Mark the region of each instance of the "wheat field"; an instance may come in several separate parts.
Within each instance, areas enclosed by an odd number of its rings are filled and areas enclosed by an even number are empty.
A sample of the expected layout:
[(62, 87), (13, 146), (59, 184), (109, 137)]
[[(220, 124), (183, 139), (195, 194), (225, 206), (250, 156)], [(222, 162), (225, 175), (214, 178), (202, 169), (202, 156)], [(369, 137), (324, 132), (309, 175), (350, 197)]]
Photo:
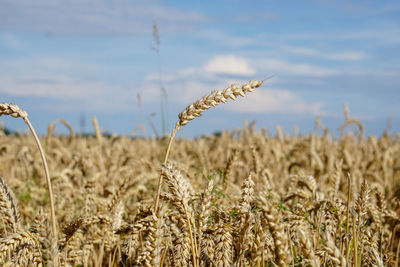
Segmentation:
[[(295, 266), (398, 266), (400, 254), (399, 214), (400, 210), (400, 134), (385, 132), (380, 137), (366, 136), (361, 122), (351, 118), (347, 109), (339, 137), (334, 137), (317, 118), (316, 124), (324, 133), (292, 136), (285, 134), (278, 126), (276, 136), (266, 130), (256, 131), (253, 124), (245, 125), (242, 129), (194, 139), (180, 139), (176, 132), (207, 109), (250, 92), (261, 85), (263, 81), (251, 81), (241, 86), (232, 86), (205, 96), (187, 107), (180, 115), (171, 135), (160, 138), (133, 138), (125, 136), (103, 136), (95, 119), (96, 136), (77, 136), (71, 127), (69, 136), (53, 136), (54, 125), (50, 124), (47, 135), (37, 140), (28, 133), (9, 135), (0, 130), (0, 263), (4, 266)], [(27, 113), (14, 104), (0, 104), (0, 115), (9, 115), (29, 122)], [(353, 125), (359, 128), (348, 131)]]

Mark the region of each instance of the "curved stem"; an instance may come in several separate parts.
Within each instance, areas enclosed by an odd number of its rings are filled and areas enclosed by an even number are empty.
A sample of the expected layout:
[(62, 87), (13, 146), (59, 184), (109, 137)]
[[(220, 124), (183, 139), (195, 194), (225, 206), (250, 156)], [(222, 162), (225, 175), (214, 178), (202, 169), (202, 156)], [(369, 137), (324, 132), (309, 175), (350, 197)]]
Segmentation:
[(170, 137), (166, 152), (163, 163), (164, 165), (167, 161), (169, 156), (169, 153), (172, 143), (173, 140), (177, 131), (178, 131), (180, 127), (178, 124), (173, 130), (171, 134), (171, 137)]
[[(164, 164), (166, 163), (168, 159), (169, 153), (172, 143), (173, 140), (177, 131), (178, 131), (180, 127), (178, 123), (175, 128), (173, 130), (170, 137), (167, 148), (163, 163)], [(158, 181), (158, 186), (156, 196), (155, 203), (153, 208), (155, 213), (157, 214), (158, 207), (160, 194), (162, 185), (163, 177), (161, 174)]]
[[(197, 265), (196, 259), (197, 257), (196, 249), (194, 244), (194, 240), (192, 234), (191, 223), (185, 206), (184, 205), (184, 209), (186, 216), (188, 226), (189, 236), (191, 243), (192, 254), (193, 262), (193, 266), (196, 267)], [(167, 147), (166, 153), (164, 159), (163, 164), (166, 164), (167, 161), (169, 156), (169, 152), (171, 148), (172, 143), (176, 134), (180, 127), (181, 126), (177, 123), (171, 134)], [(164, 176), (160, 175), (158, 183), (158, 187), (154, 207), (154, 211), (157, 215), (158, 209), (159, 198), (160, 194), (163, 180), (163, 177)]]
[(46, 178), (48, 187), (50, 203), (51, 218), (52, 224), (52, 231), (55, 238), (57, 238), (56, 220), (55, 213), (54, 202), (53, 197), (52, 186), (50, 177), (47, 163), (44, 152), (41, 145), (38, 137), (34, 129), (29, 120), (24, 118), (25, 121), (29, 127), (33, 135), (40, 152), (45, 171)]

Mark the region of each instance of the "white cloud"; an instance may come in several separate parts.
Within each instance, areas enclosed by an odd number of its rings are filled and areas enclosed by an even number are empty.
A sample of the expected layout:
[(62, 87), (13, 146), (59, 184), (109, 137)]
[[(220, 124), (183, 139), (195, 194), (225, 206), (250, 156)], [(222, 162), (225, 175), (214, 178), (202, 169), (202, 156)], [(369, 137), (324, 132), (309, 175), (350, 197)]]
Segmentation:
[(105, 70), (108, 67), (102, 65), (85, 62), (77, 58), (64, 56), (56, 57), (52, 57), (40, 55), (41, 56), (32, 56), (24, 58), (19, 57), (0, 61), (0, 68), (2, 71), (0, 77), (11, 77), (18, 79), (21, 77), (26, 77), (26, 72), (33, 77), (43, 77), (45, 78), (52, 75), (65, 75), (71, 73), (82, 73), (86, 75)]
[(243, 14), (235, 16), (232, 18), (233, 20), (234, 21), (242, 23), (250, 23), (262, 21), (267, 21), (276, 19), (279, 17), (277, 13), (267, 12), (260, 12), (258, 13), (254, 13), (247, 15), (248, 14)]
[[(220, 108), (234, 112), (259, 113), (269, 114), (272, 113), (290, 114), (297, 113), (319, 115), (324, 114), (323, 107), (324, 106), (322, 102), (314, 103), (308, 103), (299, 96), (292, 92), (291, 91), (277, 88), (266, 88), (262, 86), (251, 93), (248, 93), (244, 99), (240, 97), (235, 101), (229, 101), (225, 104), (221, 104)], [(228, 82), (224, 83), (219, 81), (220, 86), (214, 86), (214, 88), (210, 88), (210, 85), (199, 82), (188, 82), (180, 89), (183, 89), (181, 101), (187, 104), (193, 102), (203, 95), (208, 93), (215, 89), (222, 90), (231, 84)], [(242, 85), (244, 82), (240, 82)]]
[(22, 47), (22, 45), (21, 41), (16, 38), (13, 34), (8, 33), (4, 33), (0, 35), (0, 43), (6, 46), (7, 47), (16, 49)]
[(274, 73), (291, 74), (305, 76), (309, 76), (322, 77), (335, 75), (339, 73), (338, 71), (333, 69), (310, 64), (300, 63), (294, 63), (279, 59), (262, 59), (257, 61), (257, 65), (258, 69), (267, 71), (267, 73)]
[[(5, 98), (9, 95), (15, 97), (28, 97), (32, 98), (32, 103), (41, 109), (58, 111), (73, 112), (81, 111), (98, 112), (111, 112), (109, 113), (131, 111), (136, 101), (136, 93), (131, 89), (108, 84), (101, 81), (88, 81), (76, 79), (66, 76), (54, 76), (52, 75), (45, 78), (39, 79), (29, 77), (21, 78), (17, 80), (8, 80), (0, 77), (0, 93)], [(7, 98), (3, 100), (7, 102)]]
[[(74, 110), (79, 103), (79, 109), (86, 110), (94, 109), (99, 110), (108, 102), (113, 102), (118, 103), (117, 98), (128, 99), (123, 90), (116, 85), (112, 85), (103, 79), (92, 80), (84, 77), (85, 76), (104, 71), (104, 67), (94, 64), (90, 64), (70, 58), (34, 57), (28, 58), (0, 61), (0, 67), (3, 71), (0, 74), (0, 93), (11, 96), (21, 97), (29, 97), (46, 99), (54, 109)], [(70, 102), (70, 106), (60, 106), (56, 104), (62, 102)], [(115, 94), (111, 89), (118, 90), (118, 94)]]
[[(7, 62), (3, 62), (0, 67), (8, 67), (9, 72), (0, 74), (0, 92), (8, 95), (52, 99), (54, 103), (63, 102), (70, 102), (72, 111), (79, 105), (79, 110), (88, 110), (97, 111), (111, 107), (112, 111), (121, 111), (132, 110), (132, 106), (136, 101), (136, 93), (140, 92), (144, 106), (157, 104), (160, 99), (160, 85), (158, 79), (159, 75), (149, 74), (141, 83), (129, 88), (117, 85), (106, 80), (88, 80), (73, 73), (69, 73), (65, 70), (73, 69), (77, 72), (95, 73), (104, 71), (100, 66), (80, 64), (80, 61), (46, 58)], [(332, 73), (327, 70), (304, 64), (294, 64), (287, 62), (275, 60), (267, 60), (257, 61), (254, 68), (250, 66), (250, 61), (245, 58), (232, 55), (219, 55), (208, 60), (203, 64), (164, 74), (163, 81), (171, 104), (185, 106), (195, 101), (199, 98), (215, 89), (221, 90), (235, 82), (241, 84), (254, 77), (257, 67), (257, 72), (270, 68), (266, 73), (286, 72), (299, 75), (327, 75)], [(264, 87), (258, 89), (244, 99), (238, 99), (237, 103), (222, 105), (224, 109), (239, 112), (268, 113), (308, 113), (317, 114), (322, 112), (322, 103), (307, 103), (300, 97), (288, 90), (278, 89), (264, 89), (274, 84), (278, 87), (280, 83), (273, 79), (266, 82)], [(32, 68), (36, 65), (35, 69), (26, 74), (18, 69)], [(55, 104), (51, 108), (68, 110), (67, 105), (59, 106)], [(261, 79), (266, 77), (257, 77)]]
[(316, 56), (320, 54), (317, 50), (311, 48), (305, 47), (297, 47), (287, 46), (283, 49), (288, 52), (301, 55), (312, 56)]
[(261, 87), (246, 96), (246, 99), (240, 100), (236, 103), (224, 106), (224, 108), (232, 111), (239, 112), (264, 113), (307, 113), (315, 115), (321, 115), (325, 112), (322, 111), (323, 106), (323, 102), (315, 103), (307, 103), (299, 96), (287, 90), (275, 88), (271, 89), (271, 88), (266, 89)]
[(385, 24), (380, 27), (374, 27), (367, 29), (363, 28), (357, 29), (342, 30), (328, 33), (324, 32), (306, 33), (292, 33), (289, 35), (279, 35), (280, 40), (291, 41), (295, 40), (310, 41), (316, 41), (323, 40), (331, 42), (338, 41), (344, 41), (347, 43), (354, 41), (364, 41), (376, 46), (383, 44), (400, 44), (400, 33), (399, 29), (390, 25)]
[(341, 52), (329, 54), (328, 53), (327, 58), (334, 60), (353, 61), (357, 61), (361, 60), (365, 58), (365, 54), (362, 52), (352, 51), (348, 51), (346, 52)]
[(204, 71), (214, 74), (224, 74), (242, 76), (250, 76), (255, 74), (255, 69), (251, 68), (249, 63), (246, 59), (234, 56), (235, 55), (220, 55), (222, 56), (217, 56), (208, 61), (203, 67)]
[(93, 97), (97, 94), (100, 95), (109, 89), (103, 84), (99, 82), (90, 82), (75, 80), (67, 76), (56, 76), (52, 75), (44, 78), (22, 77), (12, 80), (6, 79), (3, 77), (0, 78), (0, 92), (16, 96), (23, 96), (46, 97), (56, 99), (64, 99), (68, 98), (73, 100), (74, 99)]
[[(254, 64), (255, 68), (250, 67), (250, 60), (232, 55), (220, 55), (210, 59), (203, 64), (197, 67), (192, 67), (164, 75), (164, 80), (170, 99), (174, 99), (177, 104), (184, 105), (188, 105), (204, 95), (209, 93), (213, 90), (222, 90), (233, 83), (237, 83), (242, 84), (247, 81), (243, 76), (254, 76), (248, 78), (253, 79), (255, 74), (260, 72), (267, 73), (283, 73), (292, 75), (309, 76), (313, 77), (318, 76), (327, 76), (337, 74), (334, 70), (323, 68), (317, 66), (306, 64), (299, 64), (273, 59), (257, 59)], [(289, 90), (279, 88), (279, 78), (274, 78), (265, 82), (265, 85), (251, 93), (244, 99), (239, 98), (237, 103), (225, 104), (221, 108), (236, 112), (265, 113), (297, 113), (324, 114), (322, 103), (309, 103), (305, 101), (299, 96)], [(154, 74), (147, 77), (145, 89), (147, 96), (146, 100), (159, 99), (160, 92), (158, 88), (157, 80), (159, 76)], [(277, 87), (264, 89), (272, 85)], [(266, 77), (258, 77), (261, 79)]]
[(113, 105), (113, 111), (127, 110), (130, 108), (127, 103), (136, 97), (131, 88), (135, 87), (122, 86), (114, 83), (103, 78), (93, 79), (87, 77), (100, 77), (102, 72), (107, 72), (108, 68), (95, 64), (86, 63), (72, 58), (33, 57), (24, 59), (6, 60), (0, 62), (0, 67), (3, 71), (0, 74), (0, 93), (5, 97), (9, 96), (18, 97), (31, 97), (34, 104), (38, 99), (42, 99), (46, 104), (41, 105), (41, 108), (70, 111), (82, 110), (95, 111), (101, 110), (110, 105)]
[(203, 29), (199, 34), (200, 37), (213, 44), (214, 45), (218, 45), (224, 47), (236, 48), (236, 49), (256, 44), (260, 41), (259, 38), (253, 36), (249, 37), (243, 36), (236, 36), (228, 34), (225, 32), (219, 30), (213, 29), (212, 30), (208, 29)]
[[(219, 108), (235, 112), (258, 113), (279, 113), (288, 114), (299, 113), (317, 115), (321, 115), (325, 114), (322, 102), (312, 103), (308, 103), (301, 97), (289, 90), (281, 89), (276, 87), (266, 89), (275, 83), (272, 79), (265, 82), (263, 86), (250, 93), (244, 98), (240, 97), (235, 101), (229, 101), (225, 104), (221, 104)], [(188, 79), (183, 79), (166, 85), (169, 99), (176, 105), (186, 106), (214, 90), (222, 90), (234, 83), (243, 84), (247, 81), (236, 81), (218, 78), (212, 81), (207, 81), (197, 78), (196, 80)], [(160, 91), (156, 83), (152, 82), (141, 88), (146, 88), (143, 92), (145, 102), (159, 101)]]
[[(194, 67), (188, 67), (188, 68), (167, 73), (163, 73), (161, 77), (163, 82), (172, 82), (184, 80), (188, 79), (193, 80), (199, 79), (208, 80), (218, 80), (218, 76), (222, 76), (245, 77), (254, 76), (256, 73), (255, 69), (250, 66), (250, 61), (244, 58), (232, 55), (219, 55), (210, 59), (200, 66)], [(157, 81), (161, 78), (159, 73), (151, 73), (146, 76), (146, 80), (151, 81)]]
[(284, 50), (294, 54), (309, 56), (315, 57), (318, 58), (334, 60), (339, 61), (357, 61), (361, 60), (365, 58), (365, 53), (364, 53), (360, 51), (350, 51), (334, 52), (330, 52), (320, 51), (316, 49), (305, 47), (301, 47), (285, 46)]
[(192, 31), (195, 25), (210, 20), (210, 17), (193, 11), (186, 11), (160, 4), (158, 2), (127, 0), (118, 1), (96, 0), (78, 0), (64, 1), (60, 0), (44, 1), (32, 1), (28, 0), (14, 1), (9, 1), (5, 0), (2, 4), (0, 11), (0, 30), (13, 31), (17, 30), (21, 31), (46, 32), (57, 34), (65, 34), (128, 33), (151, 33), (152, 19), (156, 18), (161, 25), (161, 31), (173, 31), (177, 32), (186, 31)]

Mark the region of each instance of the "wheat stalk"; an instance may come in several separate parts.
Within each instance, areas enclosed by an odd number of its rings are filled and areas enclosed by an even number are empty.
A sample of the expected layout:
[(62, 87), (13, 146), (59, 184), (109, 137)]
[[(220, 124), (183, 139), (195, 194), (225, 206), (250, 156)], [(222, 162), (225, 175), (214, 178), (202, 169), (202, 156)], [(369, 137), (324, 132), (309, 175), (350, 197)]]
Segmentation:
[[(248, 82), (241, 86), (235, 84), (228, 87), (221, 91), (217, 90), (214, 91), (209, 94), (204, 96), (192, 104), (186, 107), (178, 116), (179, 119), (176, 123), (175, 127), (172, 131), (168, 144), (166, 152), (163, 163), (164, 164), (167, 162), (171, 145), (176, 133), (180, 127), (186, 125), (190, 121), (197, 117), (201, 116), (204, 110), (206, 110), (212, 107), (215, 107), (221, 103), (226, 103), (230, 97), (233, 101), (239, 96), (243, 97), (249, 92), (253, 92), (255, 88), (260, 87), (264, 81), (253, 80)], [(158, 183), (158, 187), (154, 206), (154, 210), (157, 212), (162, 183), (162, 175), (160, 175)]]
[(344, 129), (350, 125), (352, 124), (356, 124), (359, 128), (360, 131), (359, 136), (361, 142), (362, 139), (365, 131), (363, 123), (359, 120), (350, 118), (350, 114), (348, 104), (346, 103), (345, 102), (344, 107), (345, 121), (339, 128), (340, 132), (343, 133)]
[(57, 119), (48, 125), (48, 129), (46, 137), (46, 148), (48, 143), (49, 145), (49, 139), (52, 137), (53, 131), (55, 128), (57, 123), (61, 123), (62, 124), (68, 129), (69, 133), (69, 142), (71, 142), (75, 137), (75, 133), (72, 127), (69, 122), (63, 119)]
[(102, 146), (103, 140), (102, 134), (99, 126), (98, 121), (96, 117), (97, 116), (93, 116), (92, 120), (93, 126), (95, 130), (96, 137), (100, 146)]
[(55, 212), (54, 201), (52, 187), (50, 176), (47, 163), (44, 152), (41, 145), (38, 137), (33, 127), (28, 118), (27, 112), (21, 109), (17, 105), (6, 103), (0, 103), (0, 116), (5, 115), (9, 115), (15, 118), (21, 117), (29, 127), (33, 135), (41, 155), (42, 160), (45, 172), (48, 188), (50, 203), (51, 217), (52, 225), (52, 229), (54, 237), (57, 237), (56, 219)]

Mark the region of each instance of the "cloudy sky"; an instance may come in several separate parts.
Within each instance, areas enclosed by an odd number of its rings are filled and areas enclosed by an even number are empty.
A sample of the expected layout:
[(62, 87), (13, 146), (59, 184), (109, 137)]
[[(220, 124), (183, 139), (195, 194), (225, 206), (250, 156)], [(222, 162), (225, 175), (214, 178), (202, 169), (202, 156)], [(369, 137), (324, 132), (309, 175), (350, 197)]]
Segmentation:
[[(343, 104), (348, 103), (351, 117), (360, 119), (365, 125), (367, 134), (380, 135), (385, 129), (391, 116), (392, 132), (400, 131), (400, 3), (396, 1), (346, 1), (342, 0), (288, 1), (241, 1), (237, 0), (203, 1), (101, 0), (0, 0), (0, 102), (13, 102), (28, 112), (31, 120), (41, 134), (45, 132), (48, 123), (58, 118), (67, 119), (76, 130), (92, 131), (91, 118), (96, 115), (103, 130), (113, 133), (131, 134), (138, 125), (144, 124), (147, 136), (171, 130), (177, 119), (177, 114), (193, 101), (214, 89), (221, 89), (233, 83), (241, 83), (254, 79), (263, 79), (272, 75), (263, 86), (247, 97), (220, 106), (184, 127), (186, 137), (212, 133), (219, 130), (241, 128), (245, 119), (256, 122), (256, 127), (273, 130), (275, 125), (281, 125), (285, 131), (292, 132), (296, 124), (302, 133), (312, 132), (316, 116), (337, 135), (337, 129), (344, 121)], [(4, 125), (15, 130), (25, 130), (23, 121), (2, 117)], [(160, 41), (159, 45), (154, 34), (154, 20), (157, 24)]]

